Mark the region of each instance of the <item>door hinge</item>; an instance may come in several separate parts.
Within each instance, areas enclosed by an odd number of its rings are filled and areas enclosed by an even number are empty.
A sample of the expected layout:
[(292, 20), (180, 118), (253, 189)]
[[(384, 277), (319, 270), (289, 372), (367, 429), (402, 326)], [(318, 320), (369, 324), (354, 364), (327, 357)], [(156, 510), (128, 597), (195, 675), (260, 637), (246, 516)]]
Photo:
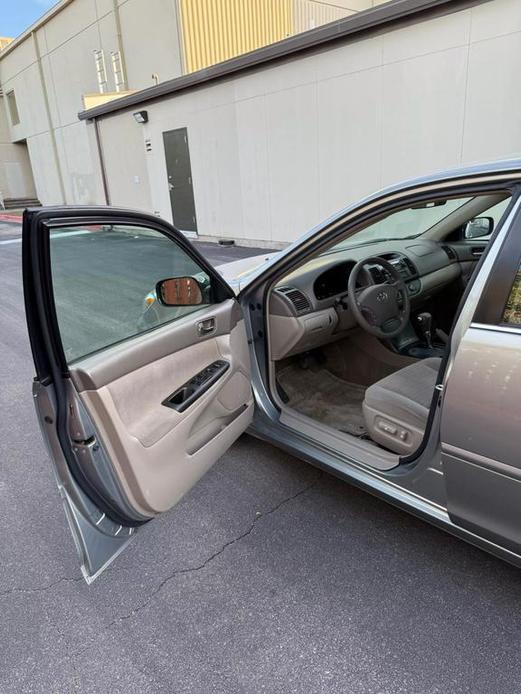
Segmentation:
[(442, 384), (436, 384), (434, 389), (441, 393), (445, 392), (444, 391), (444, 385)]

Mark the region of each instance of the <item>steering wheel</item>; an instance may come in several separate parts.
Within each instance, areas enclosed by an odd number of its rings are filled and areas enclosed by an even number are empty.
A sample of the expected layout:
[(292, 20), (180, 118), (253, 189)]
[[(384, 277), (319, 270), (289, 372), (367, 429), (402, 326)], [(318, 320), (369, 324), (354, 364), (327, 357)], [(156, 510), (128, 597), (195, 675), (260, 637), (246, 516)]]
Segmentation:
[[(371, 334), (384, 339), (395, 337), (404, 329), (408, 322), (410, 314), (410, 302), (406, 285), (397, 269), (385, 259), (376, 256), (367, 258), (357, 263), (352, 270), (349, 277), (347, 298), (349, 307), (361, 327)], [(375, 264), (381, 267), (390, 275), (390, 279), (375, 284), (373, 279), (368, 287), (357, 288), (357, 281), (361, 271), (369, 264)], [(366, 274), (371, 277), (370, 273)]]

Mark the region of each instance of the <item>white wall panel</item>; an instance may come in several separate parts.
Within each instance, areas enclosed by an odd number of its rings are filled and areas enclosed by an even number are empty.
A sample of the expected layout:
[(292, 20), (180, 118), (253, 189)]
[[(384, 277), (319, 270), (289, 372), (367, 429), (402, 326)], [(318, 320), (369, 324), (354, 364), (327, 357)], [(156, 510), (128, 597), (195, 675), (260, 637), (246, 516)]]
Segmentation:
[(409, 60), (385, 65), (383, 71), (382, 107), (384, 111), (382, 122), (382, 147), (381, 180), (384, 185), (433, 171), (456, 166), (460, 163), (464, 113), (467, 48), (456, 48)]
[(463, 137), (463, 160), (468, 162), (521, 155), (521, 91), (519, 87), (519, 76), (521, 72), (521, 32), (479, 42), (470, 47), (464, 139)]
[[(100, 124), (100, 133), (103, 144), (103, 148), (111, 205), (127, 207), (152, 211), (152, 202), (149, 183), (149, 176), (145, 159), (144, 131), (142, 126), (135, 121), (131, 114), (126, 114), (126, 118), (110, 118), (103, 120)], [(95, 145), (94, 134), (92, 132), (92, 144)], [(90, 126), (93, 131), (95, 126)]]
[[(79, 34), (73, 42), (68, 42), (52, 51), (48, 56), (53, 89), (48, 91), (54, 95), (57, 108), (57, 122), (53, 125), (64, 126), (78, 121), (77, 113), (83, 109), (81, 97), (83, 93), (96, 92), (98, 90), (92, 46), (99, 45), (99, 37), (98, 28), (95, 24)], [(108, 62), (107, 73), (111, 63)]]
[(270, 207), (271, 211), (271, 239), (281, 242), (293, 240), (320, 220), (317, 111), (317, 85), (313, 84), (271, 94), (266, 97), (269, 170)]
[(472, 8), (471, 41), (476, 42), (512, 33), (521, 31), (521, 9), (519, 0), (495, 0), (481, 4)]
[(63, 202), (58, 174), (55, 164), (54, 152), (50, 133), (43, 133), (43, 134), (32, 136), (27, 139), (28, 150), (33, 172), (35, 186), (37, 195), (42, 204), (58, 204)]
[(249, 239), (265, 240), (271, 229), (271, 206), (270, 202), (268, 145), (266, 104), (263, 96), (238, 102), (236, 108), (237, 134), (237, 143), (241, 188), (242, 218), (242, 229), (238, 232), (244, 236), (247, 229)]
[(463, 46), (468, 43), (470, 34), (471, 16), (470, 10), (463, 10), (456, 13), (447, 15), (424, 22), (419, 22), (412, 26), (408, 26), (382, 35), (383, 57), (383, 63), (389, 63), (406, 60), (430, 53), (437, 53), (447, 49)]
[(120, 5), (120, 14), (129, 88), (134, 89), (141, 89), (154, 85), (152, 73), (158, 74), (160, 82), (171, 79), (182, 73), (176, 13), (176, 3), (172, 0), (128, 0)]
[(349, 202), (354, 201), (369, 191), (381, 187), (382, 90), (382, 72), (378, 67), (368, 70), (323, 81), (318, 86), (318, 142), (319, 164), (320, 216), (324, 218), (344, 207)]
[(34, 63), (12, 78), (1, 83), (5, 94), (14, 89), (20, 120), (19, 124), (10, 128), (12, 140), (18, 140), (43, 132), (48, 129), (48, 122), (44, 97), (41, 87), (41, 81), (37, 63)]
[(63, 177), (67, 184), (68, 188), (66, 200), (67, 204), (91, 205), (97, 203), (97, 196), (96, 173), (93, 162), (87, 134), (87, 126), (85, 122), (78, 122), (60, 129), (65, 157), (65, 165), (62, 164)]
[(334, 44), (328, 48), (325, 47), (313, 57), (316, 65), (316, 79), (320, 81), (346, 74), (358, 72), (382, 65), (382, 38), (377, 38), (370, 38), (343, 45)]
[[(235, 105), (231, 104), (195, 113), (187, 122), (197, 219), (199, 233), (206, 234), (210, 228), (213, 235), (220, 237), (239, 237), (243, 230), (240, 168), (237, 147), (237, 129)], [(204, 205), (199, 204), (204, 195)]]
[(53, 17), (54, 18), (45, 25), (45, 31), (47, 43), (47, 50), (52, 51), (66, 43), (71, 39), (76, 37), (89, 27), (95, 25), (97, 18), (96, 5), (93, 0), (74, 0)]

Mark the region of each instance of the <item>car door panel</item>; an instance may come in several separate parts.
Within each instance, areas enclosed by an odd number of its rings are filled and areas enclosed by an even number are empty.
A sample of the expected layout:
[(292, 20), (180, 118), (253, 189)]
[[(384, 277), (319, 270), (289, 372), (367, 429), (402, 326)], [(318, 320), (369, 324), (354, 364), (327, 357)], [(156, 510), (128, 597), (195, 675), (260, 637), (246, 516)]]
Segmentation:
[[(24, 292), (28, 326), (37, 374), (34, 387), (35, 405), (86, 580), (91, 582), (127, 545), (139, 525), (172, 508), (247, 428), (253, 416), (249, 347), (242, 312), (231, 289), (180, 233), (169, 225), (148, 215), (110, 208), (41, 208), (25, 212), (23, 227)], [(160, 301), (153, 288), (171, 272), (172, 277), (192, 277), (191, 282), (204, 283), (194, 302), (171, 306)], [(181, 301), (191, 302), (189, 293)], [(152, 304), (155, 314), (146, 313)]]
[[(98, 386), (79, 390), (80, 397), (102, 438), (123, 482), (127, 482), (126, 492), (139, 512), (148, 516), (163, 512), (172, 507), (250, 423), (253, 404), (250, 383), (249, 353), (241, 345), (246, 345), (244, 322), (240, 320), (229, 334), (217, 336), (170, 353), (108, 381), (101, 379), (91, 369), (90, 380)], [(227, 360), (230, 366), (226, 373), (183, 413), (161, 404), (168, 396), (189, 379), (217, 360)], [(72, 369), (73, 380), (84, 384), (85, 376), (78, 377)], [(174, 344), (176, 325), (170, 328)], [(189, 320), (195, 325), (199, 317)]]

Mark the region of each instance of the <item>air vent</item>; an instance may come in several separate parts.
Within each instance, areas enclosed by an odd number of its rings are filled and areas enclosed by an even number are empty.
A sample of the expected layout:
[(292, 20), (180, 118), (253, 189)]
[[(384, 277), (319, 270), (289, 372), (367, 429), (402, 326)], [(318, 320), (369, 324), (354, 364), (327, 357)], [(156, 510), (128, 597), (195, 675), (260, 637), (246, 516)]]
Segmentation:
[(451, 260), (457, 260), (457, 255), (453, 248), (449, 246), (444, 245), (440, 247), (442, 248), (442, 249), (446, 254), (450, 261)]
[(414, 276), (418, 274), (417, 270), (413, 262), (407, 257), (406, 256), (402, 256), (402, 260), (406, 267), (407, 267), (410, 276)]
[(282, 287), (277, 290), (286, 296), (290, 300), (294, 307), (297, 313), (303, 313), (310, 310), (311, 306), (309, 301), (303, 292), (298, 289), (290, 287)]

